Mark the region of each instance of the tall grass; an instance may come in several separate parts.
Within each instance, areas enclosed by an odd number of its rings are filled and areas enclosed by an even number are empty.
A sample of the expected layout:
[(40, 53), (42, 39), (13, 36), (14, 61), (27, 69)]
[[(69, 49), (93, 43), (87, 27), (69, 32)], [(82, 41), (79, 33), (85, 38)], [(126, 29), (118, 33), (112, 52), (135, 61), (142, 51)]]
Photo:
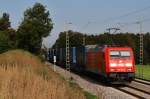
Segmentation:
[[(150, 80), (150, 65), (136, 65), (136, 77), (141, 78), (143, 77), (144, 79), (149, 80)], [(142, 70), (143, 70), (144, 71), (142, 71)], [(143, 72), (143, 75), (142, 73)]]
[(42, 64), (38, 58), (30, 54), (30, 53), (18, 50), (17, 51), (13, 51), (0, 55), (0, 99), (85, 99), (84, 92), (78, 88), (74, 88), (70, 87), (69, 83), (63, 79), (57, 74), (51, 70), (43, 64)]

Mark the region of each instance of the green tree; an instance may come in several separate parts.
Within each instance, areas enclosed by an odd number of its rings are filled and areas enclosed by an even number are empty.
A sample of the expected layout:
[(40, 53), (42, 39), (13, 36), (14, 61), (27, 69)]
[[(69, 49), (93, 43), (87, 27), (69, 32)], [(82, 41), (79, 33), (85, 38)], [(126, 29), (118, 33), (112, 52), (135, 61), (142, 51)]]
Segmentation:
[(40, 48), (41, 48), (42, 42), (42, 38), (48, 36), (50, 33), (53, 27), (53, 24), (51, 18), (49, 18), (50, 14), (49, 15), (49, 11), (46, 10), (45, 6), (41, 5), (43, 4), (37, 3), (31, 8), (28, 8), (24, 13), (24, 18), (19, 27), (17, 33), (17, 43), (18, 47), (29, 51), (33, 53), (38, 53)]
[(15, 30), (11, 28), (10, 24), (9, 15), (8, 13), (3, 13), (2, 17), (0, 17), (0, 53), (4, 52), (13, 48), (16, 48), (15, 44), (16, 46), (16, 31)]
[(8, 43), (8, 36), (6, 35), (5, 34), (3, 31), (0, 31), (0, 53), (2, 53), (9, 50), (10, 48), (9, 44)]
[[(69, 41), (70, 47), (78, 46), (82, 46), (83, 44), (83, 34), (79, 33), (80, 32), (75, 32), (71, 30), (70, 30), (68, 31), (67, 31), (69, 34)], [(53, 46), (53, 48), (57, 48), (55, 47), (60, 48), (65, 48), (66, 46), (66, 31), (65, 32), (61, 32), (59, 35), (59, 38), (58, 38)]]
[(6, 30), (10, 27), (9, 14), (7, 13), (3, 13), (3, 15), (0, 19), (0, 31), (2, 31)]

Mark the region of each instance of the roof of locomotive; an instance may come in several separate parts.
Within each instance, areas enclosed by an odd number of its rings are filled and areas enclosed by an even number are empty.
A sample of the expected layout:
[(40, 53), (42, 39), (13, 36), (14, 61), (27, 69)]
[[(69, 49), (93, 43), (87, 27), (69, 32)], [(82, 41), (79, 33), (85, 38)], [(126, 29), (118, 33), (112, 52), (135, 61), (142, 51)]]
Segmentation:
[(110, 50), (132, 50), (132, 48), (128, 46), (105, 46), (104, 48), (103, 46), (103, 51), (107, 50), (105, 49)]
[(84, 46), (88, 49), (93, 48), (132, 48), (128, 46), (113, 45), (102, 45), (104, 46), (96, 45), (88, 45)]

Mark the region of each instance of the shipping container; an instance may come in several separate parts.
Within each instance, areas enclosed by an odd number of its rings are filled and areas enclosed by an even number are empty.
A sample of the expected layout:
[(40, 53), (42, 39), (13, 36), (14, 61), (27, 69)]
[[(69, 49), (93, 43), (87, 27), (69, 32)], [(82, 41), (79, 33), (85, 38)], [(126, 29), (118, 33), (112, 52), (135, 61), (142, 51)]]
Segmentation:
[(76, 50), (76, 67), (80, 69), (79, 70), (86, 68), (85, 67), (85, 60), (86, 62), (85, 57), (85, 47), (83, 46), (81, 47), (77, 47)]
[(70, 47), (70, 62), (71, 68), (74, 68), (76, 65), (76, 47), (72, 47), (71, 49)]
[(92, 72), (100, 74), (99, 73), (105, 72), (105, 68), (104, 70), (102, 66), (104, 66), (103, 57), (103, 52), (101, 51), (101, 47), (100, 47), (97, 45), (87, 45), (86, 48), (86, 65), (85, 65), (87, 70)]

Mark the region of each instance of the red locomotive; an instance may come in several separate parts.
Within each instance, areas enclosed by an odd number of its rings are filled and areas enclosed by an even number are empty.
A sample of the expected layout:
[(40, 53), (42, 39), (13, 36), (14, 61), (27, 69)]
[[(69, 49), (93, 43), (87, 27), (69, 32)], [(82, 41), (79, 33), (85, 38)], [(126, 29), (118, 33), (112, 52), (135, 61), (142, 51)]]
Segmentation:
[[(135, 75), (135, 64), (134, 57), (133, 53), (132, 48), (128, 47), (107, 46), (99, 47), (101, 46), (95, 45), (86, 45), (88, 46), (80, 47), (74, 47), (70, 48), (70, 59), (71, 69), (73, 69), (81, 71), (87, 71), (92, 72), (99, 75), (101, 77), (105, 78), (107, 81), (112, 82), (130, 82), (134, 79)], [(56, 49), (52, 51), (49, 51), (49, 59), (52, 61), (54, 54), (57, 58), (57, 61), (58, 65), (65, 66), (65, 49), (61, 49), (63, 48), (59, 49)]]

